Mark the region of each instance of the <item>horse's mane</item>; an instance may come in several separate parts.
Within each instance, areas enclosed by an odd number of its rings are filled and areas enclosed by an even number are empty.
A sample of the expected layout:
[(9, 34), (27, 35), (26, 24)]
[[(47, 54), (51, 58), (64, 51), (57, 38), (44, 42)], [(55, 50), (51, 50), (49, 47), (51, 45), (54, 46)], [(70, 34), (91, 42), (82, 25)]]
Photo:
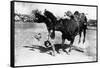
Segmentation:
[(49, 19), (44, 15), (40, 13), (35, 13), (35, 16), (36, 14), (38, 18), (41, 18), (37, 21), (43, 23), (45, 23), (46, 24), (48, 28), (52, 28), (53, 24), (50, 19)]
[(51, 19), (52, 20), (56, 20), (57, 19), (53, 13), (47, 10), (45, 10), (44, 14), (46, 17)]
[(43, 19), (41, 20), (45, 20), (44, 21), (49, 19), (46, 18), (48, 17), (46, 17), (42, 14), (40, 13), (36, 13), (37, 16), (41, 18)]

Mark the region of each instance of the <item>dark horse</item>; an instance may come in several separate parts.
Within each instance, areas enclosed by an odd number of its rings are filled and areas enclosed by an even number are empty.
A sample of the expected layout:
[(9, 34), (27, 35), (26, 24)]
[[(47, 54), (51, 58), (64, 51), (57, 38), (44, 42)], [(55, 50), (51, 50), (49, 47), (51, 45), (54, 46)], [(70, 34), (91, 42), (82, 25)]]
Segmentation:
[[(35, 17), (34, 22), (41, 23), (45, 23), (47, 27), (49, 33), (48, 38), (49, 41), (49, 37), (50, 35), (51, 39), (54, 39), (55, 38), (55, 34), (54, 30), (55, 32), (55, 28), (54, 24), (50, 19), (38, 12), (33, 13), (35, 14)], [(54, 52), (55, 52), (55, 47), (52, 45), (51, 45)]]
[[(70, 43), (70, 47), (69, 51), (71, 51), (71, 48), (74, 41), (75, 37), (79, 32), (81, 28), (80, 29), (79, 21), (76, 21), (72, 15), (71, 18), (72, 19), (66, 19), (68, 18), (57, 20), (56, 17), (53, 15), (54, 14), (49, 11), (45, 10), (44, 15), (43, 15), (39, 13), (35, 13), (35, 21), (39, 23), (43, 22), (44, 23), (46, 24), (50, 37), (53, 39), (55, 38), (55, 29), (57, 31), (61, 31), (62, 33), (62, 46), (64, 46), (65, 39), (70, 40), (68, 41), (72, 41)], [(55, 48), (52, 44), (53, 51), (55, 51)]]
[(75, 11), (73, 15), (70, 11), (71, 14), (69, 15), (67, 11), (67, 14), (65, 11), (65, 16), (69, 16), (71, 19), (73, 17), (75, 20), (76, 21), (78, 22), (79, 28), (79, 34), (80, 38), (79, 39), (79, 44), (81, 41), (81, 35), (83, 31), (83, 38), (84, 36), (83, 41), (84, 44), (85, 40), (86, 33), (87, 25), (87, 18), (84, 13), (80, 13), (77, 11)]
[[(45, 10), (44, 14), (47, 18), (51, 20), (51, 22), (53, 22), (55, 27), (54, 30), (59, 31), (63, 32), (62, 33), (62, 47), (64, 44), (66, 38), (67, 40), (72, 41), (70, 43), (70, 47), (69, 51), (71, 51), (72, 44), (73, 44), (75, 37), (77, 34), (80, 34), (80, 38), (81, 37), (81, 33), (84, 28), (85, 30), (85, 28), (84, 24), (82, 20), (78, 21), (75, 20), (73, 15), (72, 14), (71, 19), (66, 19), (68, 18), (57, 20), (56, 17), (49, 11)], [(85, 37), (86, 32), (84, 29), (84, 35)], [(85, 42), (85, 38), (84, 37), (84, 42)], [(79, 41), (80, 43), (80, 40)]]
[(70, 43), (70, 47), (69, 51), (71, 51), (71, 48), (73, 44), (75, 37), (79, 32), (79, 27), (78, 22), (76, 22), (73, 18), (69, 20), (70, 19), (65, 18), (67, 19), (61, 19), (57, 22), (60, 24), (57, 24), (56, 29), (57, 31), (61, 31), (62, 33), (62, 46), (63, 46), (66, 39), (69, 41), (72, 41)]
[[(47, 24), (47, 28), (50, 35), (53, 40), (55, 37), (55, 28), (56, 24), (57, 20), (56, 22), (57, 18), (53, 15), (54, 14), (50, 12), (45, 9), (44, 14), (45, 16), (49, 21), (50, 22), (48, 26)], [(51, 31), (52, 29), (52, 33)], [(50, 34), (51, 33), (53, 34)]]

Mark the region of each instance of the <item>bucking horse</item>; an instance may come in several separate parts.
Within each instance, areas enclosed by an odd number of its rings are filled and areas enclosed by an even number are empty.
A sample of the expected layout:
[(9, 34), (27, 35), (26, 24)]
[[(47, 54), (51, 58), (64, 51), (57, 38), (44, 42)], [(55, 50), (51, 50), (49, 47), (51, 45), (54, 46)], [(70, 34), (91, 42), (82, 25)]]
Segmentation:
[[(49, 31), (48, 36), (48, 41), (49, 39), (49, 38), (54, 39), (55, 37), (55, 25), (56, 19), (55, 21), (53, 20), (52, 20), (46, 16), (42, 14), (38, 11), (37, 11), (34, 13), (35, 17), (34, 22), (41, 23), (45, 23), (47, 27), (48, 33)], [(53, 45), (55, 44), (50, 45), (52, 46), (53, 52), (54, 54), (52, 55), (55, 55), (55, 47)], [(55, 16), (51, 14), (53, 13), (49, 14), (53, 16)], [(54, 17), (52, 17), (52, 18), (53, 18)]]
[[(61, 18), (58, 20), (57, 19), (52, 12), (51, 12), (47, 10), (45, 10), (44, 14), (47, 18), (51, 20), (51, 22), (55, 23), (54, 24), (54, 28), (55, 26), (54, 30), (56, 31), (60, 31), (62, 34), (62, 47), (64, 44), (66, 38), (67, 40), (72, 41), (70, 43), (70, 47), (69, 51), (71, 51), (71, 48), (73, 44), (75, 37), (75, 36), (79, 34), (80, 38), (79, 37), (79, 42), (80, 44), (81, 36), (82, 31), (84, 36), (83, 42), (84, 44), (85, 40), (87, 25), (87, 19), (84, 13), (80, 13), (77, 11), (75, 11), (74, 15), (72, 15), (71, 14), (70, 19), (64, 18), (65, 19)], [(77, 15), (79, 18), (79, 19), (76, 17)], [(53, 34), (52, 32), (51, 34)]]
[[(53, 40), (55, 37), (55, 31), (60, 31), (62, 34), (62, 46), (64, 46), (64, 43), (66, 39), (72, 42), (70, 42), (69, 53), (71, 50), (71, 48), (72, 46), (76, 35), (80, 34), (80, 32), (81, 30), (79, 29), (84, 29), (81, 27), (84, 27), (84, 23), (83, 26), (81, 23), (81, 26), (78, 24), (83, 22), (77, 21), (75, 20), (74, 16), (70, 16), (72, 17), (69, 19), (66, 18), (62, 19), (62, 18), (58, 20), (57, 19), (52, 12), (51, 12), (47, 10), (45, 10), (44, 13), (44, 15), (40, 13), (36, 12), (35, 15), (35, 22), (41, 23), (45, 23), (47, 27), (49, 33), (48, 38), (49, 40), (49, 35)], [(52, 44), (52, 48), (54, 52), (55, 55), (55, 48)]]

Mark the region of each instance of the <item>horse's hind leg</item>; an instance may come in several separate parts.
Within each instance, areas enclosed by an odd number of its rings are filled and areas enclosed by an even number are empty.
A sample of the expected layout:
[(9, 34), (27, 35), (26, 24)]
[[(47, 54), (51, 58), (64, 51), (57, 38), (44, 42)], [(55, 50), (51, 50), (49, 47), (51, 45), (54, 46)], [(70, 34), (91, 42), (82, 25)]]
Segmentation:
[(86, 32), (86, 27), (83, 31), (84, 38), (83, 39), (83, 44), (85, 42)]
[(69, 53), (63, 48), (62, 50), (68, 54), (69, 56)]
[(60, 54), (59, 49), (55, 51), (58, 52), (56, 53)]
[(65, 39), (62, 38), (62, 48), (64, 45)]
[(48, 29), (48, 41), (50, 38), (50, 29), (46, 28)]

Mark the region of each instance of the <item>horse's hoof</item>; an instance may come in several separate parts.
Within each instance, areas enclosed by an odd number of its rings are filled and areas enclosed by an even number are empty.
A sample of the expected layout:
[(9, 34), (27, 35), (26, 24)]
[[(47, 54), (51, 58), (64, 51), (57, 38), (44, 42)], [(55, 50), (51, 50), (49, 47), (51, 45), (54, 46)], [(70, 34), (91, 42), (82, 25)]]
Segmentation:
[(85, 40), (83, 40), (83, 45), (85, 42)]
[(52, 55), (52, 52), (47, 53), (50, 55)]
[(53, 56), (55, 56), (55, 53), (51, 52), (49, 53)]
[(71, 52), (71, 49), (68, 51)]
[(67, 51), (67, 55), (71, 55), (68, 53)]
[(66, 55), (71, 55), (69, 53)]
[(55, 56), (55, 54), (52, 54), (52, 56)]

